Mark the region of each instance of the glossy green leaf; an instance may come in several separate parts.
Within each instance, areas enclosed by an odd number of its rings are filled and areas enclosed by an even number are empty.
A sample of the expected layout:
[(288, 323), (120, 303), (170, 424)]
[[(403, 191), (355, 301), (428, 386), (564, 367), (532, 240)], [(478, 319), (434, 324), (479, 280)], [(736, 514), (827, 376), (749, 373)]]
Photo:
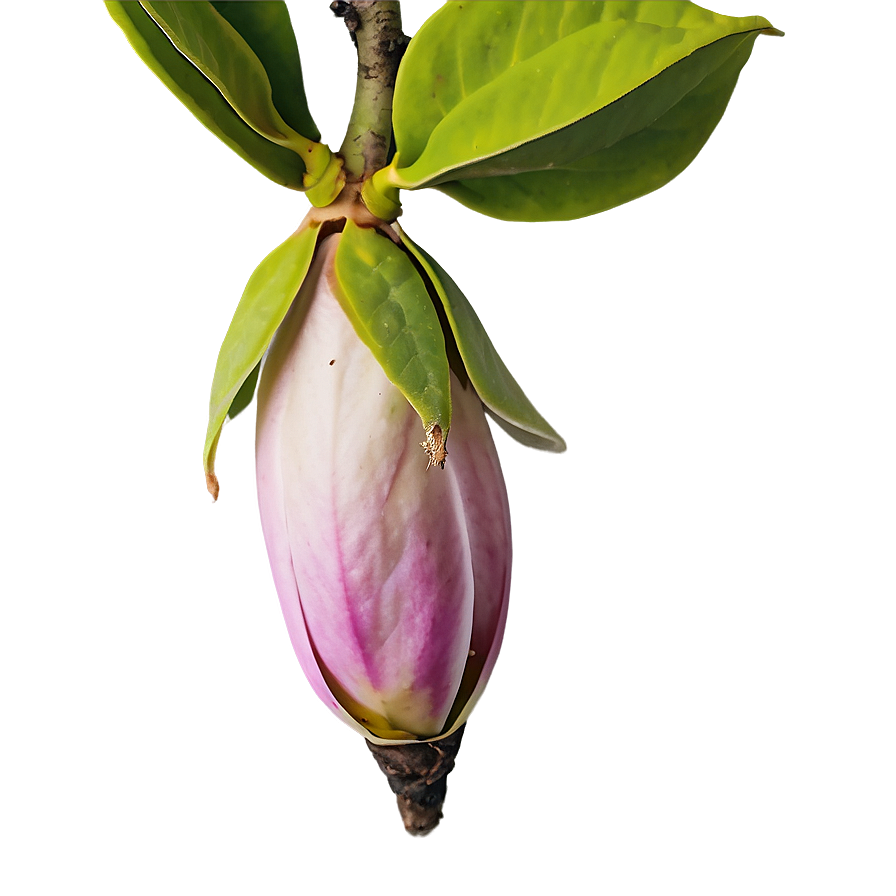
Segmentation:
[(287, 147), (304, 156), (314, 141), (306, 135), (300, 134), (286, 123), (274, 104), (272, 87), (266, 71), (259, 58), (235, 28), (208, 2), (197, 0), (197, 2), (144, 2), (140, 3), (180, 52), (191, 61), (220, 92), (237, 113), (249, 126), (274, 143)]
[(247, 125), (236, 113), (213, 84), (188, 60), (175, 49), (171, 42), (138, 2), (107, 2), (106, 6), (112, 17), (122, 30), (132, 47), (144, 62), (201, 123), (250, 164), (273, 181), (294, 189), (302, 189), (305, 167), (301, 157), (294, 152), (267, 139)]
[(212, 6), (236, 31), (245, 41), (258, 58), (268, 77), (274, 105), (285, 121), (298, 132), (315, 141), (319, 141), (320, 133), (311, 115), (304, 90), (301, 63), (295, 36), (286, 4), (280, 0), (256, 0), (250, 3), (242, 0), (213, 0)]
[(211, 392), (208, 429), (204, 451), (204, 464), (210, 492), (217, 498), (217, 480), (214, 474), (214, 459), (222, 427), (228, 415), (235, 416), (251, 399), (251, 386), (243, 387), (254, 376), (257, 380), (257, 368), (278, 327), (285, 317), (309, 270), (320, 233), (320, 224), (312, 224), (296, 232), (268, 255), (254, 271), (246, 286), (220, 350), (215, 371)]
[(406, 253), (388, 237), (374, 229), (360, 226), (348, 219), (340, 240), (334, 263), (338, 298), (361, 340), (370, 348), (389, 380), (399, 388), (419, 415), (427, 433), (436, 424), (447, 439), (451, 415), (449, 368), (444, 338), (436, 311), (423, 280)]
[(492, 413), (501, 426), (519, 441), (528, 446), (558, 452), (566, 450), (565, 442), (534, 407), (502, 361), (469, 301), (452, 279), (431, 256), (413, 242), (401, 231), (402, 242), (420, 264), (434, 285), (445, 312), (467, 375), (483, 403)]
[[(772, 30), (765, 18), (726, 18), (688, 2), (481, 2), (449, 2), (426, 22), (412, 42), (401, 66), (395, 91), (394, 120), (397, 155), (385, 179), (393, 186), (413, 189), (481, 178), (500, 178), (570, 166), (608, 150), (664, 118), (759, 33)], [(693, 158), (706, 130), (703, 122), (691, 122)], [(568, 197), (561, 190), (558, 213), (549, 208), (542, 217), (570, 217), (563, 207)], [(640, 149), (651, 152), (649, 139)]]
[(599, 213), (649, 193), (667, 184), (690, 164), (704, 145), (724, 113), (740, 72), (750, 55), (755, 39), (756, 34), (727, 38), (693, 54), (682, 66), (704, 53), (726, 54), (734, 46), (728, 58), (674, 106), (650, 125), (606, 148), (569, 163), (559, 164), (549, 169), (499, 177), (462, 179), (439, 185), (438, 189), (470, 208), (500, 219), (522, 221), (567, 220)]

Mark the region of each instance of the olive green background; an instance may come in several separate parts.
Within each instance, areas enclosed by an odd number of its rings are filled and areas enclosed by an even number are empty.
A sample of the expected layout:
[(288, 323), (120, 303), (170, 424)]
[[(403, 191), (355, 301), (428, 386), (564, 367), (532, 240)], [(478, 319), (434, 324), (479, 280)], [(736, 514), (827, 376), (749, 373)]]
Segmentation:
[[(464, 290), (512, 374), (570, 447), (564, 455), (532, 451), (495, 429), (513, 512), (515, 564), (507, 637), (491, 682), (469, 723), (440, 828), (422, 843), (404, 834), (388, 787), (359, 739), (335, 720), (308, 688), (288, 641), (268, 568), (254, 497), (252, 408), (228, 425), (217, 456), (222, 497), (212, 505), (200, 461), (214, 361), (245, 283), (261, 259), (293, 233), (308, 204), (302, 196), (268, 181), (203, 129), (138, 60), (101, 4), (13, 5), (7, 14), (4, 194), (2, 492), (3, 557), (0, 566), (0, 891), (13, 894), (344, 894), (413, 887), (435, 894), (547, 893), (718, 896), (889, 896), (893, 893), (894, 717), (896, 362), (889, 211), (894, 202), (889, 127), (893, 13), (837, 3), (725, 2), (718, 11), (765, 16), (788, 36), (758, 40), (725, 117), (694, 164), (663, 190), (591, 219), (555, 224), (509, 224), (474, 214), (435, 190), (406, 196), (402, 224)], [(311, 111), (327, 142), (339, 145), (354, 86), (351, 44), (323, 0), (301, 2), (309, 21), (299, 36)], [(415, 0), (405, 12), (411, 31), (434, 5)]]

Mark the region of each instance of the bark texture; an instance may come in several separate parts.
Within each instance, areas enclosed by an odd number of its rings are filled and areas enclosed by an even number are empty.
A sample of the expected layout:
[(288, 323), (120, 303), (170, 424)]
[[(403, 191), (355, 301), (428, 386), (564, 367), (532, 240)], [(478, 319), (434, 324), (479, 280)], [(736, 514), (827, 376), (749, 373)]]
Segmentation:
[(399, 3), (391, 0), (355, 0), (348, 2), (336, 1), (330, 7), (334, 14), (343, 19), (357, 49), (358, 65), (355, 100), (348, 129), (340, 151), (345, 161), (345, 170), (350, 179), (362, 181), (387, 164), (392, 134), (391, 121), (392, 99), (398, 67), (409, 39), (402, 31)]

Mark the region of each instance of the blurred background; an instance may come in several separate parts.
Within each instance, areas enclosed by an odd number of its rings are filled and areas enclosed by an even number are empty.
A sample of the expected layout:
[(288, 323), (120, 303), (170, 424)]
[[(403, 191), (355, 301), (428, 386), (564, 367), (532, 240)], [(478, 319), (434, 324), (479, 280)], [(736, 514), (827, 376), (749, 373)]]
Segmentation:
[[(0, 474), (3, 529), (0, 590), (0, 889), (9, 894), (343, 893), (399, 887), (435, 893), (554, 892), (625, 894), (889, 894), (894, 893), (896, 500), (896, 315), (891, 267), (893, 182), (888, 122), (892, 10), (769, 1), (712, 7), (733, 15), (764, 14), (786, 37), (760, 37), (722, 123), (692, 167), (661, 191), (603, 215), (569, 223), (513, 224), (483, 218), (436, 192), (404, 195), (403, 227), (446, 268), (472, 301), (509, 368), (570, 447), (562, 456), (533, 452), (496, 430), (513, 512), (516, 569), (504, 650), (488, 689), (469, 723), (439, 830), (421, 842), (405, 835), (389, 787), (358, 737), (335, 720), (306, 685), (287, 638), (267, 563), (254, 494), (253, 408), (226, 428), (218, 454), (221, 500), (207, 496), (201, 464), (209, 388), (219, 345), (249, 273), (304, 217), (307, 200), (266, 180), (202, 128), (139, 60), (101, 4), (12, 5), (6, 15), (3, 195), (5, 226)], [(290, 4), (312, 111), (329, 145), (339, 147), (354, 93), (354, 52), (343, 26), (319, 0)], [(404, 3), (405, 30), (411, 35), (438, 3)]]

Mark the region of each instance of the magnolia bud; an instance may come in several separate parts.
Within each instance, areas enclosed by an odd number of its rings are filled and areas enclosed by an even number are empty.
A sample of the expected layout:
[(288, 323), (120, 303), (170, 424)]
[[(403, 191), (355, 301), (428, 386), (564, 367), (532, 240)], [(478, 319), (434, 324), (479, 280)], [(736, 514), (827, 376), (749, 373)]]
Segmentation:
[(316, 692), (332, 710), (374, 743), (391, 744), (438, 739), (457, 731), (473, 707), (497, 658), (506, 616), (511, 560), (510, 524), (505, 485), (482, 405), (472, 386), (451, 377), (452, 419), (446, 466), (428, 468), (418, 416), (359, 338), (336, 297), (332, 264), (340, 235), (326, 239), (268, 354), (260, 382), (256, 449), (258, 493), (262, 524), (278, 594), (296, 655)]

